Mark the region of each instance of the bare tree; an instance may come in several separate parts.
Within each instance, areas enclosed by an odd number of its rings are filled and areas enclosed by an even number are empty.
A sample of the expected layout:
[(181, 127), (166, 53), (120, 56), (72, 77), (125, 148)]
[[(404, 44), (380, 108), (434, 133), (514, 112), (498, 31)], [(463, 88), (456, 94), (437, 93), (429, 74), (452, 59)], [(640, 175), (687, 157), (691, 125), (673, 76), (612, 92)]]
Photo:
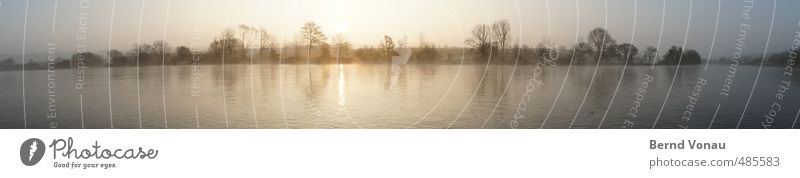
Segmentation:
[(159, 40), (160, 41), (154, 41), (152, 45), (153, 55), (156, 55), (155, 58), (161, 58), (162, 60), (171, 59), (171, 55), (172, 47), (167, 43), (163, 41)]
[(387, 58), (387, 59), (391, 60), (392, 52), (395, 46), (395, 44), (390, 36), (386, 35), (384, 35), (384, 39), (380, 45), (383, 50), (385, 50), (385, 54)]
[(547, 62), (553, 61), (557, 60), (559, 53), (558, 55), (557, 47), (556, 43), (546, 38), (543, 38), (537, 45), (535, 50), (534, 53), (540, 60)]
[(573, 46), (575, 55), (574, 60), (575, 58), (576, 63), (583, 63), (586, 56), (592, 53), (592, 48), (590, 44), (586, 42), (580, 42), (577, 44)]
[(257, 28), (242, 24), (238, 26), (241, 43), (242, 51), (242, 57), (246, 57), (248, 52), (257, 39)]
[(310, 65), (310, 59), (311, 49), (314, 44), (323, 43), (327, 39), (322, 31), (320, 26), (319, 26), (313, 22), (306, 22), (302, 28), (301, 26), (301, 33), (300, 31), (301, 38), (308, 46), (306, 60), (307, 58), (307, 68), (310, 70), (307, 70), (308, 74), (307, 73), (309, 84), (308, 90), (310, 94), (312, 91), (312, 83)]
[(500, 52), (500, 57), (502, 58), (504, 54), (507, 44), (510, 39), (511, 24), (506, 20), (504, 19), (494, 22), (492, 25), (492, 31), (498, 48)]
[(263, 55), (267, 56), (271, 58), (277, 56), (276, 52), (277, 48), (276, 42), (272, 34), (267, 31), (267, 30), (263, 28), (260, 28), (256, 31), (258, 32), (259, 40), (259, 55)]
[(344, 53), (348, 53), (351, 47), (351, 44), (347, 41), (347, 37), (342, 33), (338, 33), (333, 39), (334, 46), (335, 44), (337, 48), (337, 64), (339, 64), (340, 63), (339, 58), (341, 57), (341, 53), (344, 52)]
[(293, 41), (294, 39), (294, 56), (295, 58), (299, 58), (300, 56), (300, 47), (303, 42), (302, 41), (302, 34), (297, 34), (296, 36), (295, 34)]
[(472, 38), (466, 40), (466, 44), (472, 47), (479, 55), (483, 57), (488, 56), (491, 50), (492, 37), (491, 36), (491, 30), (489, 26), (484, 24), (479, 24), (474, 27), (472, 31)]
[(347, 36), (341, 33), (337, 33), (335, 37), (333, 39), (333, 43), (339, 47), (346, 47), (350, 45), (350, 44), (347, 40)]
[[(313, 22), (306, 22), (302, 28), (301, 26), (301, 32), (302, 39), (308, 47), (307, 58), (309, 58), (311, 49), (315, 44), (319, 44), (323, 43), (327, 39), (322, 31), (321, 32), (321, 27), (316, 24)], [(311, 59), (306, 59), (309, 60)]]
[(594, 28), (588, 35), (588, 42), (589, 44), (597, 55), (598, 57), (604, 52), (611, 48), (616, 43), (607, 30), (602, 28)]
[(642, 63), (654, 63), (657, 56), (657, 49), (651, 46), (649, 46), (644, 50), (643, 54)]
[(125, 56), (123, 52), (115, 49), (113, 49), (109, 51), (109, 54), (108, 54), (111, 61), (111, 64), (115, 66), (126, 65), (130, 65), (131, 63), (127, 57), (128, 56)]
[(412, 59), (414, 60), (414, 63), (432, 63), (439, 58), (440, 55), (435, 44), (428, 42), (427, 41), (424, 33), (420, 32), (419, 35), (419, 45), (416, 50), (412, 55)]
[(160, 40), (158, 41), (153, 42), (152, 47), (153, 53), (160, 55), (169, 53), (170, 49), (171, 48), (169, 44), (163, 41)]
[(381, 49), (375, 47), (369, 46), (364, 46), (354, 50), (354, 55), (362, 62), (370, 63), (374, 63), (374, 60), (372, 60), (366, 61), (369, 59), (376, 59), (381, 57), (383, 53)]
[(638, 55), (639, 52), (637, 47), (629, 43), (624, 43), (617, 46), (617, 51), (616, 49), (617, 54), (615, 55), (622, 57), (620, 60), (628, 60), (635, 59)]
[(223, 46), (222, 45), (222, 40), (216, 38), (215, 37), (209, 45), (208, 49), (208, 53), (214, 56), (220, 57), (222, 50), (224, 50)]
[(155, 64), (155, 59), (160, 59), (161, 55), (160, 51), (163, 46), (163, 42), (158, 42), (153, 44), (159, 45), (158, 49), (152, 45), (145, 43), (137, 44), (133, 44), (131, 49), (128, 53), (131, 58), (137, 60), (137, 64), (148, 65)]
[(225, 30), (220, 36), (215, 38), (209, 45), (208, 49), (208, 53), (224, 61), (225, 57), (229, 57), (234, 55), (238, 51), (240, 44), (238, 40), (235, 36), (235, 33), (231, 30)]
[(222, 55), (226, 54), (230, 56), (234, 54), (234, 53), (237, 49), (238, 39), (236, 39), (234, 32), (231, 30), (225, 30), (221, 35), (222, 44), (221, 44), (223, 48)]

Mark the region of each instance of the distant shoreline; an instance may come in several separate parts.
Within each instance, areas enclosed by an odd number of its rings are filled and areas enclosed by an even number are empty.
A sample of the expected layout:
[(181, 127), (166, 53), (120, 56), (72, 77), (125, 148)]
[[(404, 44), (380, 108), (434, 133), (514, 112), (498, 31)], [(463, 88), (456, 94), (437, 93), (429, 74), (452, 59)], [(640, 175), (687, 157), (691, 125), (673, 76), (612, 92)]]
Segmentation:
[[(469, 65), (473, 66), (478, 65), (482, 66), (486, 63), (466, 62), (464, 63), (420, 63), (400, 64), (402, 65), (423, 66), (444, 65), (448, 66), (457, 65)], [(277, 64), (282, 65), (305, 65), (307, 64), (291, 63), (261, 63), (247, 64), (233, 63), (225, 65), (273, 65)], [(389, 63), (341, 63), (341, 65), (365, 65), (369, 66), (378, 65), (392, 65)], [(22, 71), (21, 66), (20, 68), (10, 69), (0, 69), (0, 72), (5, 72)], [(514, 64), (504, 63), (491, 63), (492, 66), (514, 66)], [(47, 70), (47, 68), (36, 67), (38, 68), (26, 68), (25, 71), (34, 71)], [(614, 64), (602, 63), (598, 66), (625, 66), (624, 64)], [(309, 65), (319, 66), (320, 65), (340, 65), (333, 63), (313, 63)], [(137, 66), (117, 65), (119, 66), (111, 66), (111, 68), (132, 68)], [(192, 64), (173, 64), (169, 65), (164, 65), (165, 67), (174, 66), (192, 66)], [(72, 67), (68, 67), (54, 68), (54, 70), (65, 70), (76, 69)], [(88, 69), (99, 68), (107, 69), (109, 66), (89, 66)], [(649, 66), (652, 64), (629, 64), (627, 66)], [(574, 64), (571, 66), (596, 66), (593, 64)], [(518, 66), (533, 66), (537, 64), (526, 63), (524, 64), (515, 64)], [(712, 63), (708, 65), (721, 66), (726, 66), (729, 64), (717, 63)], [(220, 64), (200, 64), (200, 66), (223, 66)], [(682, 64), (682, 66), (701, 66), (706, 64)], [(653, 66), (678, 66), (673, 64), (656, 64)], [(159, 67), (162, 65), (142, 65), (139, 67)], [(783, 67), (780, 65), (764, 65), (764, 67)], [(756, 64), (740, 64), (743, 66), (760, 66)]]

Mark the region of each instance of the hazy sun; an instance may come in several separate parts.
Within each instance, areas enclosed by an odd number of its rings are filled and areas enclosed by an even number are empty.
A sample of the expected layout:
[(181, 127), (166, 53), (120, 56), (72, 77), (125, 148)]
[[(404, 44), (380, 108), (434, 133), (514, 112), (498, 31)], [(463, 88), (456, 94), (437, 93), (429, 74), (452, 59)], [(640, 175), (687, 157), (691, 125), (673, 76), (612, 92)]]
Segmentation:
[(337, 33), (344, 33), (348, 31), (349, 29), (349, 27), (347, 23), (342, 21), (341, 21), (337, 23), (335, 29)]

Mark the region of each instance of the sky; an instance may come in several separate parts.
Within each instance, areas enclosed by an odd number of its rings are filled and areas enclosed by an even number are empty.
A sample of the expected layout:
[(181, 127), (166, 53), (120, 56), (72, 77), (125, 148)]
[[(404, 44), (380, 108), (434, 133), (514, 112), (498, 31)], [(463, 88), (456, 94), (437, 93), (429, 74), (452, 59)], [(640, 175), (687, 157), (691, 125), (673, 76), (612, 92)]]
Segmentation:
[[(45, 53), (49, 43), (55, 43), (58, 53), (73, 53), (85, 41), (89, 51), (104, 51), (109, 48), (127, 50), (137, 43), (150, 43), (157, 40), (165, 40), (173, 46), (189, 46), (193, 43), (200, 44), (196, 50), (205, 50), (208, 43), (226, 29), (235, 29), (239, 23), (264, 28), (278, 37), (279, 41), (292, 43), (304, 22), (313, 21), (320, 25), (330, 40), (337, 33), (345, 34), (354, 46), (375, 45), (387, 34), (399, 40), (405, 36), (411, 45), (418, 44), (421, 39), (442, 46), (463, 47), (473, 26), (506, 18), (512, 24), (512, 39), (516, 42), (533, 46), (546, 39), (560, 45), (571, 45), (585, 39), (591, 29), (601, 27), (608, 29), (618, 43), (633, 43), (641, 49), (647, 46), (659, 47), (662, 52), (674, 45), (695, 49), (706, 59), (714, 47), (710, 58), (729, 57), (734, 51), (740, 24), (744, 22), (752, 25), (747, 34), (745, 54), (759, 57), (764, 52), (770, 32), (770, 23), (774, 20), (768, 53), (778, 52), (790, 48), (795, 33), (800, 30), (800, 1), (788, 0), (777, 0), (775, 16), (772, 20), (774, 1), (756, 1), (749, 22), (740, 19), (745, 0), (670, 0), (666, 1), (652, 0), (428, 0), (243, 0), (217, 1), (187, 0), (28, 0), (0, 0), (0, 54), (15, 55), (26, 53)], [(83, 42), (76, 39), (84, 26), (87, 39)], [(85, 20), (79, 19), (81, 13), (87, 13)], [(718, 24), (717, 19), (718, 2), (720, 7)]]

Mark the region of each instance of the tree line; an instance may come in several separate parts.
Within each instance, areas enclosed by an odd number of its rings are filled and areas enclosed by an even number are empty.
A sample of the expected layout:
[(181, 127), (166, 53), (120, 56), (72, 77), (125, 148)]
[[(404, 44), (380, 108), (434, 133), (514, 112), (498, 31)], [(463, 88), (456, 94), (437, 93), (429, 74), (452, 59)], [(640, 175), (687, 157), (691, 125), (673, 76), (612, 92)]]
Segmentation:
[[(389, 63), (392, 56), (397, 55), (393, 50), (402, 42), (389, 35), (377, 38), (375, 45), (366, 45), (356, 48), (349, 42), (346, 35), (339, 33), (330, 38), (323, 32), (322, 27), (314, 22), (307, 22), (298, 28), (298, 32), (291, 44), (279, 44), (275, 35), (264, 28), (241, 24), (223, 31), (210, 42), (205, 50), (191, 48), (184, 46), (173, 47), (165, 41), (155, 41), (151, 43), (133, 44), (130, 50), (124, 51), (113, 49), (104, 54), (88, 53), (74, 54), (68, 59), (58, 58), (51, 64), (28, 59), (26, 70), (45, 69), (49, 65), (58, 68), (67, 68), (75, 65), (80, 57), (87, 66), (91, 66), (182, 65), (193, 64), (193, 57), (199, 57), (202, 64), (227, 64), (300, 63), (316, 64), (357, 63), (371, 64), (376, 63)], [(489, 24), (478, 24), (473, 27), (469, 38), (464, 41), (466, 48), (440, 46), (424, 40), (424, 34), (420, 34), (418, 46), (413, 47), (410, 63), (421, 64), (436, 64), (461, 63), (461, 50), (469, 50), (466, 62), (476, 63), (511, 64), (533, 64), (541, 60), (541, 56), (553, 50), (559, 53), (556, 62), (562, 64), (591, 64), (595, 63), (641, 65), (650, 64), (673, 65), (681, 64), (690, 65), (703, 63), (703, 58), (697, 51), (673, 45), (660, 56), (657, 49), (651, 46), (642, 49), (630, 43), (617, 43), (608, 30), (601, 28), (595, 28), (587, 33), (586, 39), (570, 46), (558, 46), (545, 39), (533, 47), (513, 41), (511, 23), (507, 20), (499, 20)], [(791, 52), (800, 52), (796, 49), (772, 55), (764, 63), (768, 65), (783, 65)], [(17, 70), (22, 68), (12, 57), (0, 61), (0, 70)], [(760, 64), (761, 58), (745, 58), (743, 64)], [(723, 57), (713, 63), (727, 63), (729, 59)], [(407, 37), (401, 39), (404, 43)]]

